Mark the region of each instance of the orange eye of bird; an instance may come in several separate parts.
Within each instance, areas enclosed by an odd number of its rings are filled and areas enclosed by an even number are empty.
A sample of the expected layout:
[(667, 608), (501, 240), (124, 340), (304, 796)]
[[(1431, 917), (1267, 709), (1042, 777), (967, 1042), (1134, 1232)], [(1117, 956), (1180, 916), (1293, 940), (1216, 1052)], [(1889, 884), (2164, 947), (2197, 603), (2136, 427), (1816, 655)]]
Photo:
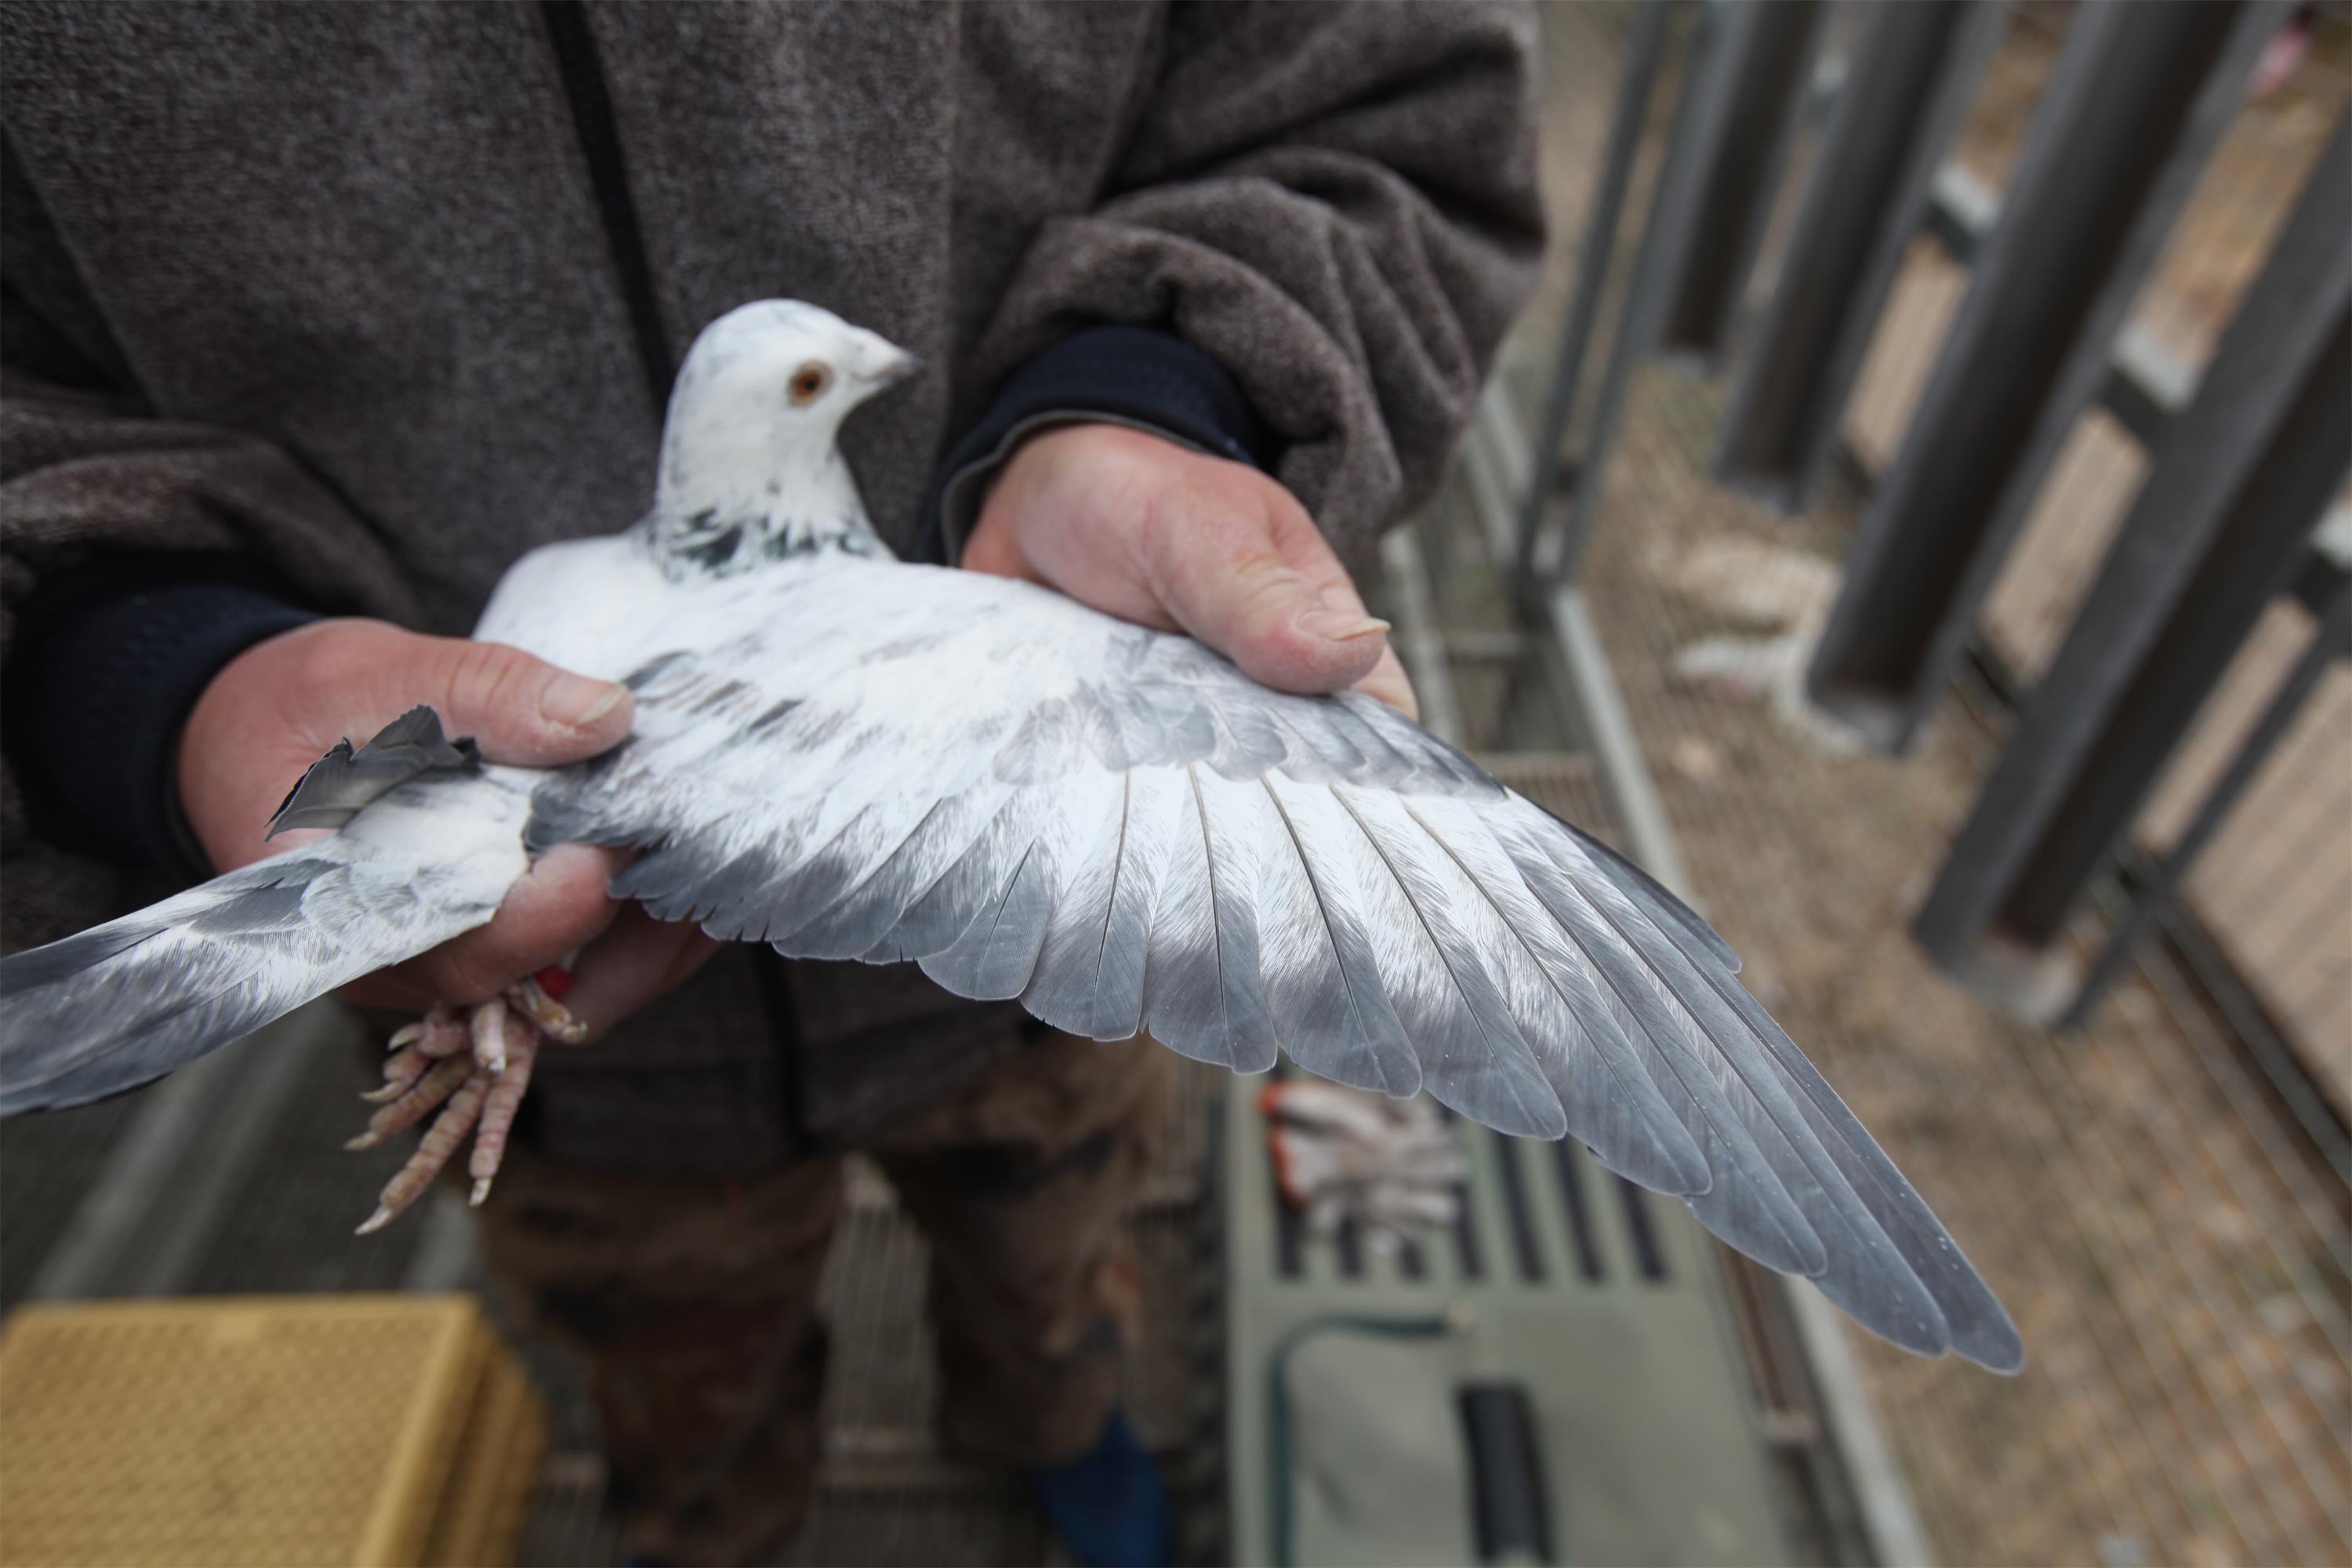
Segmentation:
[(824, 393), (830, 383), (830, 373), (823, 364), (811, 362), (802, 365), (793, 374), (788, 384), (789, 401), (795, 406), (804, 406), (814, 402)]

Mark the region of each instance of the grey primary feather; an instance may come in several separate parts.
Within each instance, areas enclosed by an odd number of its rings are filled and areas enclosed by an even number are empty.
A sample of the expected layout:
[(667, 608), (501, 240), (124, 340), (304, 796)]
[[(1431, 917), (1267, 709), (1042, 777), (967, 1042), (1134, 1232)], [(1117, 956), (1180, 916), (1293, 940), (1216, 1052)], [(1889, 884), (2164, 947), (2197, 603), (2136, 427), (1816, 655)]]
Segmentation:
[(1268, 994), (1277, 1035), (1301, 1067), (1340, 1082), (1400, 1097), (1417, 1093), (1424, 1082), (1420, 1060), (1381, 978), (1375, 947), (1362, 918), (1365, 878), (1386, 875), (1379, 857), (1328, 791), (1301, 787), (1278, 773), (1259, 781), (1279, 826), (1262, 868), (1261, 892), (1284, 903), (1275, 925), (1278, 949), (1269, 963)]
[[(898, 928), (902, 940), (920, 942), (925, 936), (900, 923), (913, 901), (929, 890), (1003, 814), (1013, 792), (1004, 785), (984, 784), (934, 802), (913, 829), (885, 855), (856, 872), (844, 874), (842, 889), (796, 927), (782, 921), (769, 928), (769, 940), (781, 951), (809, 959), (854, 959), (867, 953)], [(961, 931), (960, 924), (928, 951), (937, 951)]]
[(1742, 971), (1742, 961), (1717, 932), (1685, 903), (1633, 863), (1605, 844), (1564, 821), (1558, 826), (1624, 890), (1663, 924), (1669, 925), (1690, 943), (1696, 943), (1727, 973), (1736, 974)]
[(1072, 921), (1082, 923), (1095, 916), (1088, 882), (1103, 883), (1098, 862), (1114, 839), (1123, 793), (1121, 775), (1082, 767), (1066, 780), (1006, 889), (948, 949), (919, 960), (927, 974), (947, 989), (976, 999), (1001, 1000), (1022, 996), (1035, 975), (1057, 907), (1069, 907)]
[[(1920, 1197), (1833, 1089), (1760, 1005), (1731, 977), (1727, 964), (1709, 967), (1695, 955), (1689, 960), (1709, 988), (1769, 1056), (1769, 1065), (1796, 1093), (1798, 1109), (1870, 1213), (1935, 1299), (1948, 1327), (1952, 1346), (1969, 1358), (1996, 1369), (2012, 1370), (2023, 1364), (2023, 1344), (2007, 1313)], [(1663, 931), (1678, 904), (1662, 904), (1657, 892), (1631, 888), (1633, 900)]]
[(1933, 1259), (1902, 1250), (1864, 1203), (1861, 1190), (1878, 1179), (1840, 1140), (1825, 1145), (1812, 1119), (1802, 1112), (1787, 1073), (1685, 950), (1672, 941), (1610, 878), (1588, 879), (1595, 907), (1626, 948), (1637, 953), (1722, 1059), (1748, 1099), (1759, 1146), (1824, 1243), (1828, 1257), (1817, 1279), (1825, 1292), (1864, 1323), (1898, 1343), (1925, 1354), (1937, 1354), (1953, 1344), (1953, 1330), (1932, 1288), (1938, 1271), (1919, 1267)]
[[(888, 940), (893, 949), (908, 957), (928, 957), (947, 951), (985, 910), (998, 905), (1038, 838), (1046, 805), (1044, 791), (1019, 790), (992, 816), (984, 831), (925, 887), (919, 877), (902, 890), (915, 893)], [(779, 950), (796, 956), (797, 943), (786, 942)]]
[(1188, 1057), (1243, 1072), (1265, 1072), (1277, 1059), (1274, 1031), (1263, 992), (1253, 862), (1209, 809), (1217, 777), (1197, 764), (1183, 768), (1176, 840), (1147, 955), (1145, 992), (1145, 1027), (1154, 1037)]
[(1541, 906), (1501, 842), (1475, 810), (1444, 798), (1409, 804), (1409, 813), (1456, 861), (1492, 910), (1496, 953), (1507, 966), (1515, 1013), (1562, 1106), (1570, 1134), (1586, 1143), (1603, 1164), (1652, 1189), (1681, 1194), (1704, 1194), (1714, 1183), (1710, 1168), (1696, 1142), (1652, 1081), (1591, 970)]
[(1059, 1028), (1100, 1039), (1125, 1039), (1140, 1031), (1148, 937), (1156, 905), (1160, 879), (1181, 802), (1164, 769), (1129, 771), (1118, 781), (1118, 800), (1107, 836), (1082, 861), (1057, 900), (1036, 969), (1021, 999), (1030, 1013)]
[(1477, 908), (1475, 896), (1464, 899), (1459, 870), (1412, 821), (1397, 795), (1346, 787), (1333, 790), (1341, 805), (1372, 845), (1389, 881), (1372, 880), (1375, 899), (1389, 904), (1398, 951), (1381, 970), (1398, 1010), (1419, 1043), (1425, 1084), (1437, 1100), (1483, 1122), (1521, 1135), (1557, 1139), (1567, 1132), (1565, 1113), (1519, 1030), (1481, 950), (1464, 927)]
[(1612, 1012), (1655, 1087), (1693, 1139), (1714, 1176), (1709, 1188), (1686, 1199), (1694, 1213), (1713, 1232), (1758, 1260), (1785, 1272), (1816, 1275), (1827, 1265), (1823, 1243), (1765, 1157), (1717, 1072), (1716, 1055), (1703, 1036), (1661, 997), (1650, 977), (1600, 920), (1585, 894), (1552, 858), (1557, 842), (1544, 831), (1550, 819), (1533, 814), (1505, 823), (1502, 836), (1523, 878), (1587, 966), (1599, 977)]

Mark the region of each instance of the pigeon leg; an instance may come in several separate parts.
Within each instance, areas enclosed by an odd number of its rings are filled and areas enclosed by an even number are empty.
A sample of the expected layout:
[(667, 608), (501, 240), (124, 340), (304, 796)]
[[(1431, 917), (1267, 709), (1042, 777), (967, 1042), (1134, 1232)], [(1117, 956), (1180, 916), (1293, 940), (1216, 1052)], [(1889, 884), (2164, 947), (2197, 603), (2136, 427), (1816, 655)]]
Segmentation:
[(570, 985), (570, 974), (561, 968), (550, 968), (509, 987), (504, 994), (507, 1003), (526, 1016), (542, 1035), (566, 1044), (581, 1044), (586, 1037), (586, 1026), (563, 1006), (560, 996)]
[(416, 1084), (429, 1068), (432, 1061), (415, 1045), (395, 1048), (386, 1060), (383, 1068), (384, 1084), (378, 1089), (362, 1092), (361, 1099), (371, 1103), (383, 1104), (399, 1099)]
[(470, 1039), (465, 1024), (446, 1003), (436, 1002), (422, 1018), (394, 1033), (387, 1042), (387, 1050), (394, 1052), (413, 1047), (430, 1059), (450, 1056)]
[(472, 1179), (469, 1205), (478, 1207), (487, 1198), (500, 1166), (512, 1123), (528, 1087), (541, 1041), (537, 1031), (511, 1015), (506, 1022), (508, 1059), (506, 1070), (489, 1088), (469, 1161), (468, 1173)]
[(443, 1108), (406, 1163), (381, 1191), (377, 1208), (355, 1233), (368, 1235), (388, 1224), (419, 1197), (476, 1125), (493, 1081), (491, 1074), (474, 1070)]
[(455, 1057), (436, 1062), (412, 1079), (406, 1091), (373, 1114), (367, 1128), (345, 1145), (355, 1152), (375, 1147), (392, 1136), (414, 1125), (450, 1099), (477, 1069), (469, 1058)]
[(499, 1170), (543, 1037), (578, 1044), (587, 1029), (551, 993), (568, 984), (568, 973), (553, 968), (508, 988), (503, 995), (461, 1011), (437, 1002), (424, 1018), (395, 1032), (388, 1043), (383, 1086), (361, 1097), (380, 1106), (364, 1131), (345, 1146), (355, 1151), (373, 1148), (439, 1111), (414, 1153), (382, 1192), (376, 1211), (358, 1228), (362, 1235), (380, 1229), (414, 1203), (469, 1136), (475, 1139), (467, 1171), (473, 1180), (470, 1202), (477, 1206), (486, 1199)]
[(507, 1008), (502, 999), (494, 997), (474, 1008), (468, 1019), (474, 1062), (483, 1070), (493, 1075), (502, 1073), (507, 1064), (505, 1041)]

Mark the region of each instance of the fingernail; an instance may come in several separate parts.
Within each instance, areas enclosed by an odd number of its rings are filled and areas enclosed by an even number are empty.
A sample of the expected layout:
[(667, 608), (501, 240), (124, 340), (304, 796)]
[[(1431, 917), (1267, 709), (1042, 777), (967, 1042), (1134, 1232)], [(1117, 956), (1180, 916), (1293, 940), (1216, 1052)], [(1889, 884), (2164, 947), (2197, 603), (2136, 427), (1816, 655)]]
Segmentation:
[(543, 693), (541, 705), (543, 717), (572, 728), (587, 728), (616, 708), (628, 693), (625, 685), (565, 673), (550, 681)]
[(1297, 624), (1305, 631), (1335, 642), (1349, 641), (1390, 630), (1390, 622), (1358, 612), (1318, 607), (1309, 609), (1299, 616)]

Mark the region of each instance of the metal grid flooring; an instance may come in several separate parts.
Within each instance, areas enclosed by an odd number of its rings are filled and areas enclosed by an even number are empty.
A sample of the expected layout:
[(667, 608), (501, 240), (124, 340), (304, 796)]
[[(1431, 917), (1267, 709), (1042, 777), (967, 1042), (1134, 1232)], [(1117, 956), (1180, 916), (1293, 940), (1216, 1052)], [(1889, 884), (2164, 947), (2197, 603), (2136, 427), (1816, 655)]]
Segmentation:
[[(1222, 1247), (1227, 1258), (1223, 1454), (1241, 1472), (1226, 1494), (1234, 1512), (1224, 1560), (1266, 1561), (1272, 1526), (1263, 1478), (1278, 1472), (1263, 1429), (1268, 1352), (1303, 1324), (1360, 1313), (1391, 1320), (1458, 1311), (1467, 1316), (1453, 1353), (1478, 1362), (1471, 1342), (1487, 1342), (1487, 1374), (1529, 1381), (1548, 1423), (1543, 1448), (1563, 1560), (1832, 1563), (1870, 1561), (1822, 1443), (1823, 1427), (1778, 1303), (1729, 1266), (1738, 1263), (1675, 1205), (1602, 1171), (1572, 1143), (1542, 1144), (1454, 1121), (1471, 1168), (1456, 1223), (1381, 1251), (1350, 1222), (1318, 1238), (1274, 1195), (1259, 1113), (1244, 1097), (1227, 1100)], [(1471, 734), (1498, 735), (1505, 711), (1505, 643), (1490, 636), (1480, 561), (1463, 557), (1442, 637), (1430, 643)], [(1601, 837), (1622, 843), (1593, 758), (1577, 751), (1479, 752), (1479, 761), (1512, 789)], [(1299, 1484), (1297, 1551), (1308, 1561), (1328, 1530), (1360, 1551), (1363, 1504), (1328, 1477)], [(1446, 1519), (1419, 1520), (1412, 1541), (1368, 1561), (1446, 1560), (1473, 1547)], [(1534, 700), (1515, 704), (1517, 732), (1541, 730), (1553, 716)], [(1426, 521), (1433, 528), (1448, 518), (1442, 503)]]
[(2001, 717), (1989, 699), (1950, 704), (1909, 762), (1824, 755), (1776, 721), (1765, 704), (1675, 679), (1676, 652), (1730, 628), (1720, 612), (1675, 586), (1675, 565), (1697, 545), (1725, 537), (1833, 556), (1855, 507), (1850, 493), (1788, 522), (1710, 488), (1704, 468), (1717, 406), (1710, 389), (1660, 370), (1643, 379), (1586, 570), (1590, 601), (1708, 914), (1750, 961), (1747, 977), (1915, 1179), (2014, 1310), (2034, 1361), (2014, 1382), (1871, 1346), (1864, 1363), (1937, 1547), (1953, 1562), (2344, 1562), (2352, 1552), (2352, 1327), (2345, 1305), (2352, 1252), (2352, 1199), (2337, 1145), (2317, 1143), (2176, 957), (2155, 950), (2084, 1035), (2053, 1037), (1981, 1006), (1933, 970), (1907, 939), (1909, 908), (1997, 748)]
[[(357, 1125), (366, 1063), (347, 1015), (318, 1006), (154, 1088), (81, 1110), (0, 1122), (0, 1310), (29, 1299), (484, 1288), (462, 1204), (449, 1194), (378, 1237), (353, 1237), (394, 1155), (346, 1155), (341, 1139)], [(811, 1521), (780, 1563), (1034, 1563), (1055, 1560), (1043, 1524), (1024, 1495), (1003, 1474), (942, 1458), (930, 1430), (935, 1376), (923, 1315), (925, 1245), (877, 1171), (854, 1161), (847, 1205), (821, 1290), (835, 1337), (824, 1411), (827, 1455)], [(1185, 1063), (1164, 1149), (1132, 1224), (1143, 1266), (1145, 1334), (1130, 1362), (1128, 1404), (1146, 1441), (1178, 1472), (1201, 1419), (1189, 1357), (1197, 1320), (1194, 1237), (1207, 1139), (1207, 1100), (1224, 1075)], [(618, 1546), (601, 1511), (604, 1473), (595, 1451), (595, 1423), (575, 1371), (558, 1352), (524, 1342), (526, 1362), (552, 1403), (557, 1434), (522, 1551), (524, 1563), (591, 1565), (614, 1562)]]

